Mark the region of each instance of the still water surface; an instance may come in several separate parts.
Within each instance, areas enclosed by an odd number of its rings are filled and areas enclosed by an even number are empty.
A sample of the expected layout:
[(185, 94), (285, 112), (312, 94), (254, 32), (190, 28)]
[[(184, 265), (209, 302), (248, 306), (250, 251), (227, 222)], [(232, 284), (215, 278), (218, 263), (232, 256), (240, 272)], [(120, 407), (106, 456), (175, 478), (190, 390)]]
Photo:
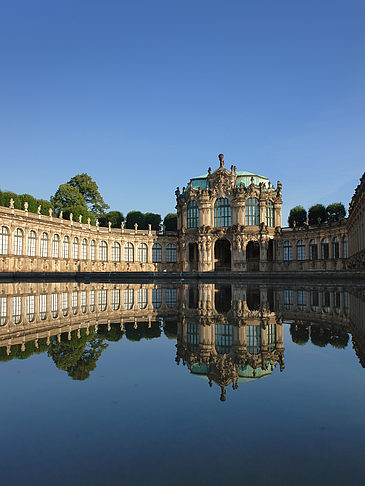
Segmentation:
[(365, 402), (365, 289), (346, 289), (335, 285), (315, 288), (204, 284), (198, 285), (153, 285), (50, 283), (14, 283), (0, 285), (0, 334), (1, 485), (107, 485), (122, 484), (195, 485), (228, 484), (363, 484), (364, 470)]

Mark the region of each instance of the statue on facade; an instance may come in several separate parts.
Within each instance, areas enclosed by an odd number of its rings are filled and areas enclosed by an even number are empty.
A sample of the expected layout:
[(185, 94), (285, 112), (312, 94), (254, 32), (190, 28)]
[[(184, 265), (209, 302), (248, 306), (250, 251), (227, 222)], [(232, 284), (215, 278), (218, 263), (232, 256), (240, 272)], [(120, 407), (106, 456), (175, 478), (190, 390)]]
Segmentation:
[(220, 168), (224, 168), (224, 156), (223, 154), (219, 154), (218, 156), (220, 163)]
[(40, 215), (41, 213), (41, 205), (39, 205), (37, 209), (37, 214)]
[(14, 209), (14, 200), (12, 197), (9, 202), (9, 207), (10, 209)]
[(28, 202), (26, 202), (28, 201), (24, 202), (24, 211), (26, 211), (27, 213), (28, 209)]
[(79, 222), (81, 225), (82, 221), (82, 216), (80, 213), (79, 218)]

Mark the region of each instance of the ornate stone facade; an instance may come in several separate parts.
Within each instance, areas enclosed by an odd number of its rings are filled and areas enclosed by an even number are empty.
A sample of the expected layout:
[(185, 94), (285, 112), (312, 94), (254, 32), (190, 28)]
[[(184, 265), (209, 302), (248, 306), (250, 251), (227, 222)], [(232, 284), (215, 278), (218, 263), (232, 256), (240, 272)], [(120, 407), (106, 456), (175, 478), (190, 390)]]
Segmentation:
[(360, 180), (360, 184), (356, 188), (355, 193), (350, 204), (348, 221), (349, 249), (349, 258), (348, 267), (352, 269), (365, 269), (365, 171)]

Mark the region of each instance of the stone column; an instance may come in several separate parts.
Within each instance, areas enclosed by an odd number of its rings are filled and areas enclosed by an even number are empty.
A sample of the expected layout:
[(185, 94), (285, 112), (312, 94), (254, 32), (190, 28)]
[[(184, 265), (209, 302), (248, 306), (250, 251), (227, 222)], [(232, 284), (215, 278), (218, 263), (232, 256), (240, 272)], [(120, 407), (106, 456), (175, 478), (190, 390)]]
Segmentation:
[(265, 223), (266, 221), (266, 200), (261, 200), (259, 201), (260, 213), (260, 223)]

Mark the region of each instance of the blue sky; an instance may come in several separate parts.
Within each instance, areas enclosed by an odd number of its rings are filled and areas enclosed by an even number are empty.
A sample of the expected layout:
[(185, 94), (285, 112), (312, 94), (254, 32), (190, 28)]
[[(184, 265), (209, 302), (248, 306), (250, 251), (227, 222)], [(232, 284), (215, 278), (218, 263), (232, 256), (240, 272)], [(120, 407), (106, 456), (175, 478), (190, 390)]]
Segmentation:
[(174, 210), (176, 185), (182, 187), (191, 177), (205, 173), (209, 166), (218, 167), (218, 153), (225, 153), (226, 165), (268, 176), (275, 185), (278, 178), (283, 184), (283, 225), (291, 206), (341, 201), (348, 205), (354, 188), (365, 167), (365, 55), (365, 2), (361, 1), (312, 0), (168, 1), (31, 1), (3, 0), (0, 5), (0, 188), (47, 198), (76, 173), (87, 172), (95, 179), (105, 200), (112, 208), (127, 212), (133, 209), (166, 213)]

